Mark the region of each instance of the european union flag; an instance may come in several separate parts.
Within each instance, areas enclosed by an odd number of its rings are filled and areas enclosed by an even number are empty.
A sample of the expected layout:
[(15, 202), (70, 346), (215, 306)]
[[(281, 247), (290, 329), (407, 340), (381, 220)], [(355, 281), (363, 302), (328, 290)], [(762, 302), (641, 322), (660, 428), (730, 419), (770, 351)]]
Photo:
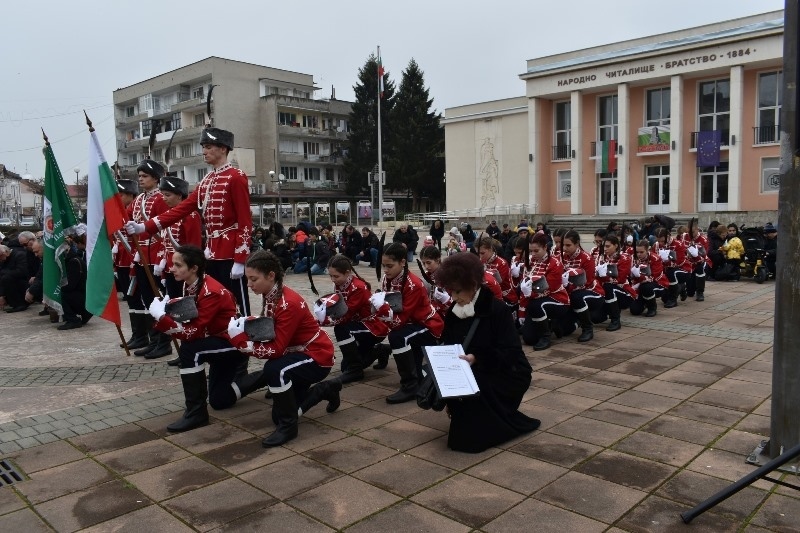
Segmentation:
[(714, 167), (719, 166), (720, 162), (721, 130), (712, 130), (708, 131), (699, 131), (697, 143), (697, 167)]

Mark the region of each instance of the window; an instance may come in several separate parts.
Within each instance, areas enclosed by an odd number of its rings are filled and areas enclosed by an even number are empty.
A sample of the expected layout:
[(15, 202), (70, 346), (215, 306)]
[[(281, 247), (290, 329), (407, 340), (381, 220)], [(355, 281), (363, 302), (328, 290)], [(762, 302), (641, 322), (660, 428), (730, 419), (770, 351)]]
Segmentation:
[(204, 89), (203, 85), (198, 87), (194, 87), (191, 91), (191, 98), (194, 99), (203, 99), (204, 97)]
[(755, 139), (755, 144), (777, 143), (779, 139), (779, 125), (782, 100), (782, 93), (783, 79), (782, 71), (759, 74), (758, 84), (758, 121)]
[(773, 157), (771, 158), (763, 158), (761, 161), (762, 179), (761, 186), (761, 192), (770, 193), (778, 193), (780, 184), (780, 161), (778, 157)]
[(309, 181), (320, 181), (320, 168), (304, 168), (304, 180)]
[(152, 124), (152, 120), (145, 120), (141, 122), (142, 134), (143, 137), (149, 137), (149, 136), (151, 132)]
[(128, 161), (130, 166), (134, 166), (138, 164), (138, 154), (134, 153), (128, 155)]
[(205, 115), (204, 113), (194, 114), (193, 123), (194, 127), (200, 127), (204, 126), (205, 120)]
[(699, 88), (698, 101), (698, 111), (699, 131), (704, 131), (721, 130), (722, 144), (729, 145), (730, 125), (730, 81), (726, 79), (701, 83)]
[(155, 161), (164, 161), (163, 156), (163, 152), (165, 151), (161, 148), (159, 148), (154, 150), (154, 154), (153, 157)]
[(297, 122), (296, 114), (292, 113), (279, 112), (279, 125), (293, 126)]
[(618, 115), (617, 111), (618, 107), (618, 95), (611, 95), (598, 98), (598, 141), (605, 141), (614, 140), (618, 139)]
[(168, 153), (166, 154), (166, 158), (170, 160), (171, 161), (177, 158), (177, 147), (174, 146), (170, 148)]
[(647, 91), (646, 126), (661, 126), (670, 124), (670, 104), (671, 88), (661, 88), (659, 89), (652, 89)]
[(571, 104), (568, 100), (564, 102), (557, 102), (555, 105), (555, 118), (554, 123), (555, 125), (554, 138), (553, 160), (570, 159), (571, 143)]
[(320, 151), (320, 143), (314, 142), (303, 142), (303, 153), (306, 155), (319, 155)]
[(193, 151), (192, 147), (193, 148), (191, 144), (184, 144), (180, 145), (180, 157), (183, 158), (190, 157), (194, 155)]
[(136, 130), (131, 130), (126, 133), (126, 141), (130, 141), (141, 138), (138, 129)]
[(325, 179), (328, 181), (334, 181), (335, 177), (335, 170), (332, 168), (326, 168), (325, 171)]
[(571, 199), (571, 170), (558, 170), (557, 173), (557, 181), (558, 191), (557, 200), (567, 200)]
[(303, 115), (303, 121), (302, 123), (303, 127), (312, 128), (318, 128), (317, 124), (318, 124), (316, 116)]
[(700, 210), (712, 210), (720, 208), (727, 208), (729, 191), (728, 188), (728, 175), (729, 167), (728, 162), (722, 161), (718, 167), (701, 167), (699, 170), (699, 197), (700, 201), (698, 206)]
[(204, 178), (207, 173), (206, 169), (204, 168), (198, 168), (196, 171), (196, 181), (199, 182)]
[(132, 117), (136, 114), (135, 111), (135, 106), (127, 106), (126, 109), (126, 117)]
[(299, 145), (298, 141), (292, 140), (281, 140), (279, 144), (279, 151), (282, 153), (299, 153)]
[(282, 166), (280, 172), (286, 179), (291, 180), (297, 180), (298, 171), (297, 167), (291, 166)]
[(172, 114), (170, 122), (168, 121), (164, 130), (165, 131), (175, 131), (181, 129), (181, 113), (177, 112)]

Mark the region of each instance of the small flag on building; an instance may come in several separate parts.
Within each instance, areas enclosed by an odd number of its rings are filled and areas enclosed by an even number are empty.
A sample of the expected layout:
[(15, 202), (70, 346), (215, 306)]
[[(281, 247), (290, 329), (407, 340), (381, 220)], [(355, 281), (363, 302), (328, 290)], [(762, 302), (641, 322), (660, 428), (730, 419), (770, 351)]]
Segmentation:
[(617, 140), (610, 140), (608, 141), (597, 141), (596, 146), (596, 158), (595, 163), (596, 165), (595, 172), (599, 174), (602, 173), (612, 173), (616, 171), (617, 167), (616, 155), (617, 147)]
[(113, 173), (104, 156), (95, 132), (90, 128), (90, 139), (87, 206), (87, 240), (86, 247), (87, 269), (86, 310), (119, 326), (121, 321), (113, 268), (111, 242), (114, 233), (122, 228), (125, 220), (125, 211)]
[(45, 136), (45, 147), (43, 151), (46, 163), (44, 188), (43, 219), (43, 302), (62, 315), (61, 290), (66, 283), (66, 272), (64, 262), (65, 256), (69, 249), (69, 245), (65, 243), (65, 236), (79, 223), (51, 147)]
[(385, 73), (380, 53), (380, 48), (378, 45), (377, 51), (378, 49), (377, 60), (377, 69), (379, 84), (379, 98), (383, 99), (384, 93), (384, 75)]
[(721, 136), (721, 130), (711, 130), (709, 131), (699, 131), (697, 139), (697, 167), (714, 167), (719, 166), (720, 162)]

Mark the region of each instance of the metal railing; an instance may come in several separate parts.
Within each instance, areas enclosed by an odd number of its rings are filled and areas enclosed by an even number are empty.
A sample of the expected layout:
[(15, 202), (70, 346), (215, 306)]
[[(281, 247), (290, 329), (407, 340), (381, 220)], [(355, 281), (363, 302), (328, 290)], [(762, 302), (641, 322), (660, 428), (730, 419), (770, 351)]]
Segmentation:
[(511, 204), (509, 205), (480, 208), (434, 212), (412, 213), (404, 215), (405, 221), (432, 222), (438, 219), (445, 220), (455, 220), (516, 215), (532, 215), (536, 214), (538, 205), (534, 204)]
[[(721, 137), (721, 146), (729, 146), (730, 136), (730, 130), (722, 130)], [(691, 136), (690, 147), (692, 149), (697, 149), (698, 137), (700, 132), (691, 132)]]
[(780, 125), (775, 125), (771, 126), (753, 127), (754, 138), (753, 145), (767, 144), (774, 144), (780, 142)]
[(553, 145), (552, 148), (552, 160), (556, 161), (559, 160), (566, 160), (571, 158), (571, 145)]

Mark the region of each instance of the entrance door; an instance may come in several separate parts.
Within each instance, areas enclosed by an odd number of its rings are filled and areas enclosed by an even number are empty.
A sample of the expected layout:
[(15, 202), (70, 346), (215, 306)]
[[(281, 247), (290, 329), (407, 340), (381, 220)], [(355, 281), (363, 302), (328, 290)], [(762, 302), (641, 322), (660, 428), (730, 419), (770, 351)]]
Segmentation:
[(650, 166), (646, 167), (646, 213), (665, 213), (669, 212), (669, 204), (670, 200), (669, 193), (669, 172), (670, 166)]
[(698, 211), (705, 211), (728, 210), (728, 162), (723, 162), (717, 167), (704, 167), (700, 169), (699, 182), (699, 200)]
[(600, 174), (599, 183), (599, 193), (600, 201), (599, 212), (603, 214), (613, 214), (617, 213), (617, 176), (610, 174)]

